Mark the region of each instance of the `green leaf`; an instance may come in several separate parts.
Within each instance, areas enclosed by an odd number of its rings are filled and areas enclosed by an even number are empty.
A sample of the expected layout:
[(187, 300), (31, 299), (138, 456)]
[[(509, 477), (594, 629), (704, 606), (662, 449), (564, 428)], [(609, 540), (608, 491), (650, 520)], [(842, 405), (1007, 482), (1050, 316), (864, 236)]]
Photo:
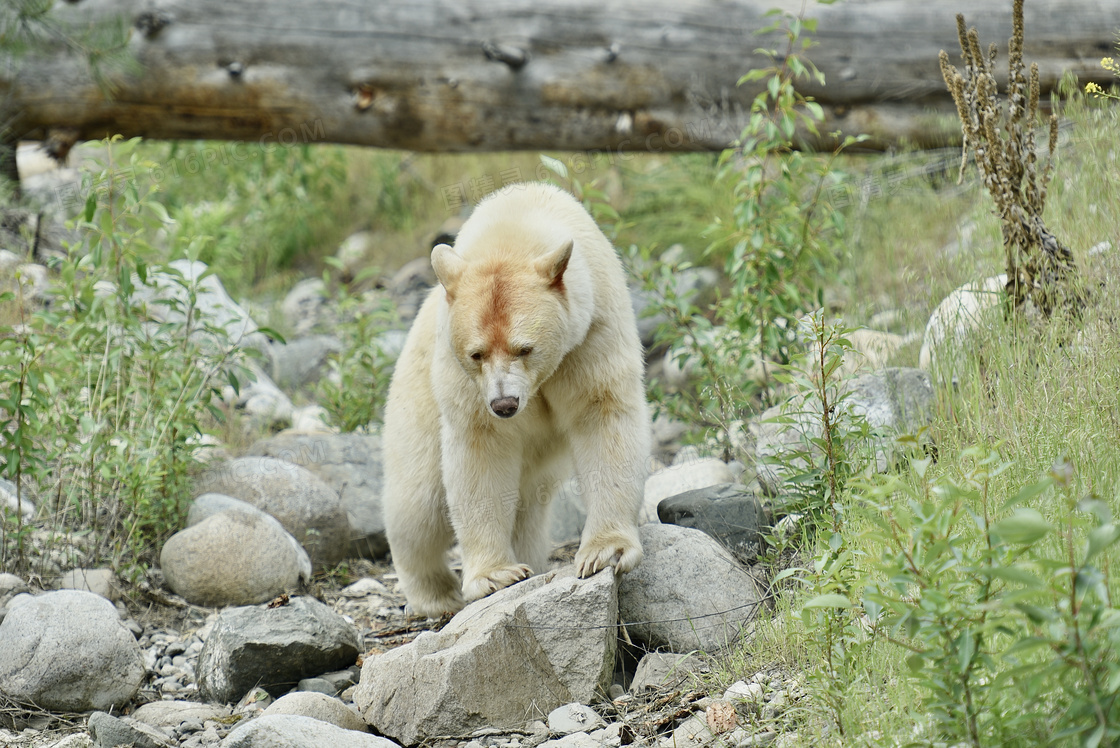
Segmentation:
[(852, 607), (850, 600), (845, 595), (835, 594), (823, 594), (817, 596), (806, 602), (803, 608), (808, 609), (830, 608), (839, 609), (846, 609)]
[(1053, 481), (1047, 478), (1036, 483), (1030, 484), (1022, 488), (1015, 496), (1010, 499), (1003, 505), (1002, 509), (1007, 510), (1019, 505), (1027, 502), (1046, 491), (1053, 485)]
[(566, 166), (559, 160), (548, 156), (544, 154), (540, 154), (540, 161), (546, 168), (564, 179), (568, 179), (568, 172)]
[(1120, 529), (1115, 524), (1109, 523), (1093, 529), (1088, 533), (1087, 548), (1085, 560), (1087, 562), (1102, 551), (1114, 544), (1120, 537)]
[(994, 534), (1006, 542), (1025, 545), (1032, 544), (1043, 538), (1050, 531), (1051, 526), (1037, 510), (1029, 508), (1019, 508), (1009, 517), (996, 523), (992, 529)]

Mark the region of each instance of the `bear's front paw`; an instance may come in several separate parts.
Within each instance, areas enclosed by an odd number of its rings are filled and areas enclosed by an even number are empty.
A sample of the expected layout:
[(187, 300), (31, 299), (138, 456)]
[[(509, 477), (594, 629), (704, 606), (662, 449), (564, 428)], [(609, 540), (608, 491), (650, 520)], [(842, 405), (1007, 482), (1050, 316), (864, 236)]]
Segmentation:
[(499, 567), (464, 579), (463, 586), (463, 598), (468, 601), (479, 599), (532, 576), (533, 572), (529, 566), (522, 564), (512, 565), (513, 566)]
[(639, 542), (634, 538), (612, 534), (591, 539), (582, 545), (576, 554), (575, 561), (579, 576), (586, 578), (613, 564), (617, 573), (629, 572), (642, 561), (643, 553)]

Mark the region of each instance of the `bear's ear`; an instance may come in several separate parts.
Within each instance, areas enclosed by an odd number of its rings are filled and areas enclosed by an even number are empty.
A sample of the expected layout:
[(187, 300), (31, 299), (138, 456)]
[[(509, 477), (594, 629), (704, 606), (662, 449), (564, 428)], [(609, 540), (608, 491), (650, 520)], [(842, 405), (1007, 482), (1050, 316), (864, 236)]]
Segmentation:
[(439, 244), (433, 248), (431, 259), (432, 266), (440, 283), (444, 286), (449, 302), (453, 297), (455, 288), (465, 266), (466, 262), (447, 244)]
[(537, 259), (535, 264), (537, 270), (548, 283), (550, 287), (558, 291), (563, 291), (564, 287), (563, 277), (570, 260), (574, 244), (574, 240), (569, 240), (558, 248)]

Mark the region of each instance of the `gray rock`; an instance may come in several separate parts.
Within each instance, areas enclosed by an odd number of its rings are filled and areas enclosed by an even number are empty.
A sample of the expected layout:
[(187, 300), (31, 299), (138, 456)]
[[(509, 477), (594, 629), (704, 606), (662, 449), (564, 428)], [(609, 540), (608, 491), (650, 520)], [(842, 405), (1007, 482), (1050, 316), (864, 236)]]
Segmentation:
[(736, 642), (741, 626), (753, 619), (762, 603), (762, 596), (755, 581), (718, 542), (698, 530), (671, 525), (649, 524), (639, 528), (645, 555), (644, 561), (633, 571), (621, 577), (619, 594), (620, 619), (628, 626), (629, 635), (652, 649), (667, 647), (679, 651), (699, 650), (712, 652)]
[(693, 674), (701, 672), (704, 668), (703, 662), (693, 655), (668, 652), (648, 652), (639, 662), (630, 686), (631, 693), (640, 694), (648, 690), (673, 689), (687, 682)]
[(271, 362), (271, 378), (282, 388), (297, 389), (306, 385), (314, 384), (324, 373), (328, 359), (331, 355), (343, 351), (343, 345), (336, 337), (328, 335), (313, 335), (292, 340), (285, 344), (274, 343), (270, 346)]
[(57, 589), (72, 589), (89, 591), (113, 601), (120, 599), (120, 589), (119, 582), (113, 570), (108, 568), (88, 569), (79, 568), (66, 572), (59, 579), (56, 584)]
[(250, 512), (235, 508), (219, 512), (203, 519), (169, 538), (161, 552), (160, 563), (167, 586), (193, 604), (207, 606), (246, 605), (268, 601), (281, 593), (298, 590), (302, 581), (308, 581), (310, 565), (306, 554), (276, 520), (255, 509)]
[(93, 713), (89, 718), (87, 726), (96, 748), (115, 748), (119, 746), (130, 746), (134, 748), (169, 748), (171, 744), (167, 737), (150, 726), (133, 720), (127, 720), (99, 711)]
[(297, 335), (306, 335), (319, 328), (332, 326), (333, 316), (329, 308), (329, 300), (324, 282), (321, 278), (311, 278), (298, 282), (287, 295), (281, 305), (281, 314), (287, 326)]
[(745, 565), (753, 564), (757, 559), (763, 542), (761, 535), (767, 527), (766, 513), (759, 499), (746, 487), (736, 484), (721, 484), (683, 493), (660, 502), (658, 506), (658, 517), (662, 523), (694, 528), (703, 531), (717, 540)]
[(153, 726), (175, 728), (187, 721), (196, 721), (202, 723), (209, 721), (219, 721), (228, 718), (232, 712), (229, 706), (206, 704), (196, 702), (167, 700), (151, 702), (138, 707), (131, 715), (134, 720)]
[(640, 515), (640, 523), (657, 522), (657, 507), (662, 500), (689, 491), (701, 489), (716, 485), (736, 482), (737, 477), (731, 467), (718, 458), (710, 457), (699, 457), (694, 459), (686, 459), (677, 464), (656, 471), (650, 475), (645, 484), (643, 506)]
[(196, 485), (197, 493), (218, 493), (245, 501), (275, 517), (308, 552), (315, 570), (335, 565), (346, 557), (350, 532), (349, 523), (338, 493), (307, 469), (295, 463), (271, 457), (256, 456), (235, 459), (207, 471)]
[(598, 714), (588, 706), (575, 702), (558, 707), (549, 713), (547, 722), (549, 730), (554, 734), (567, 735), (577, 732), (588, 732), (603, 726), (604, 722)]
[[(852, 417), (863, 417), (874, 434), (871, 443), (876, 469), (883, 473), (893, 461), (896, 451), (894, 439), (899, 434), (915, 434), (931, 423), (935, 401), (929, 375), (920, 369), (904, 368), (889, 368), (872, 374), (866, 374), (846, 382), (844, 386), (849, 395), (842, 403), (842, 413)], [(818, 401), (801, 398), (785, 406), (784, 414), (790, 423), (779, 423), (775, 420), (783, 415), (783, 406), (773, 406), (751, 423), (750, 428), (756, 440), (757, 478), (764, 492), (771, 496), (780, 494), (784, 482), (806, 467), (805, 460), (794, 455), (807, 449), (819, 454), (819, 447), (810, 443), (821, 435), (821, 421)]]
[(367, 230), (362, 230), (353, 233), (343, 240), (336, 252), (335, 256), (340, 262), (346, 277), (354, 278), (367, 263), (369, 258), (376, 248), (376, 242), (374, 234)]
[(336, 695), (339, 689), (330, 681), (320, 677), (302, 679), (297, 683), (296, 690), (300, 692), (313, 692), (327, 695), (332, 697)]
[(382, 471), (382, 453), (380, 437), (360, 434), (281, 434), (254, 443), (246, 454), (268, 456), (308, 469), (338, 493), (349, 523), (350, 531), (349, 556), (377, 559), (385, 557), (389, 551), (381, 509)]
[(440, 735), (462, 735), (480, 727), (521, 728), (527, 720), (570, 702), (589, 702), (610, 686), (617, 640), (616, 579), (609, 568), (586, 580), (577, 579), (574, 568), (570, 566), (523, 581), (465, 607), (439, 632), (424, 632), (411, 643), (366, 660), (354, 698), (365, 719), (376, 731), (409, 745)]
[(102, 710), (126, 704), (136, 693), (144, 676), (143, 656), (134, 636), (121, 622), (116, 608), (105, 598), (87, 591), (63, 590), (43, 594), (18, 605), (12, 603), (0, 629), (0, 691), (15, 699), (31, 701), (46, 709), (58, 711)]
[(0, 601), (13, 596), (27, 591), (28, 587), (22, 578), (10, 573), (0, 573)]
[(278, 714), (295, 715), (309, 717), (349, 730), (368, 733), (368, 727), (356, 711), (343, 704), (340, 700), (322, 693), (307, 691), (298, 691), (281, 697), (265, 709), (262, 716)]
[(322, 748), (326, 746), (333, 748), (400, 748), (397, 744), (386, 738), (346, 729), (306, 716), (274, 714), (254, 719), (237, 727), (221, 742), (221, 748)]
[(352, 665), (356, 660), (360, 643), (357, 631), (338, 614), (322, 603), (310, 597), (297, 597), (278, 607), (249, 606), (226, 609), (220, 613), (201, 651), (197, 668), (200, 693), (205, 700), (223, 703), (235, 700), (255, 686), (260, 685), (275, 696), (288, 690), (301, 679)]
[(263, 369), (255, 361), (248, 361), (245, 366), (252, 378), (243, 381), (235, 392), (231, 385), (222, 391), (225, 399), (243, 412), (257, 426), (282, 427), (290, 423), (295, 411), (294, 405), (289, 397), (277, 386)]
[[(245, 309), (231, 299), (216, 275), (206, 275), (210, 270), (204, 262), (184, 260), (171, 261), (164, 270), (148, 271), (146, 284), (136, 279), (133, 301), (146, 303), (147, 312), (153, 319), (164, 322), (186, 322), (186, 313), (189, 308), (192, 312), (192, 325), (196, 335), (207, 336), (206, 326), (221, 328), (232, 343), (254, 347), (262, 351), (267, 350), (268, 338), (258, 331), (258, 326)], [(193, 299), (189, 289), (194, 289)]]

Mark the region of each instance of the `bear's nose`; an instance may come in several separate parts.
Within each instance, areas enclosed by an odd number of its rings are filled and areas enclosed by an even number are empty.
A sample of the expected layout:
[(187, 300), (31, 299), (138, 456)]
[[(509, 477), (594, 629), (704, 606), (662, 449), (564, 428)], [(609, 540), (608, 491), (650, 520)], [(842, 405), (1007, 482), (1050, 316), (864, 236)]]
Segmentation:
[(514, 416), (517, 412), (519, 401), (518, 397), (505, 397), (492, 400), (490, 404), (491, 408), (495, 414), (503, 418), (508, 418)]

